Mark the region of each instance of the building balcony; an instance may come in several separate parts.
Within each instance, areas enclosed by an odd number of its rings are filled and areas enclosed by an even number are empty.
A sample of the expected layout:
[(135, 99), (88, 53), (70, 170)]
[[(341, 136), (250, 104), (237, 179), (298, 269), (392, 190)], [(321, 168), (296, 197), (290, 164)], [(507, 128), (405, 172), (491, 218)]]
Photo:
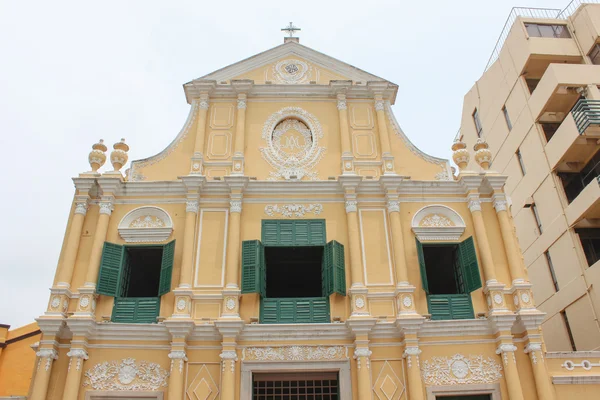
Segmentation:
[(545, 147), (546, 154), (550, 167), (558, 172), (568, 172), (579, 171), (594, 155), (600, 147), (597, 142), (600, 138), (600, 101), (596, 100), (580, 99), (562, 122)]
[(585, 226), (582, 222), (584, 220), (592, 220), (600, 218), (600, 188), (599, 177), (594, 177), (573, 200), (567, 208), (566, 207), (565, 213), (569, 226)]
[(546, 70), (539, 82), (533, 91), (529, 100), (529, 106), (534, 120), (561, 120), (565, 117), (578, 101), (581, 95), (581, 89), (595, 82), (600, 82), (600, 66), (595, 65), (551, 64)]

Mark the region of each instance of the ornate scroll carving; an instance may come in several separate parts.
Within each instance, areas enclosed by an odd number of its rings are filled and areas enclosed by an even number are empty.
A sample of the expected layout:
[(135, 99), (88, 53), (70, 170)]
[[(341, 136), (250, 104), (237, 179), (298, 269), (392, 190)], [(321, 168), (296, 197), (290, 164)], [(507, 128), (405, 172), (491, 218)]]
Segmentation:
[(285, 217), (289, 218), (296, 217), (303, 217), (307, 213), (312, 213), (318, 216), (323, 210), (323, 206), (320, 204), (310, 204), (306, 205), (298, 204), (286, 204), (282, 205), (274, 204), (265, 206), (265, 214), (269, 216), (275, 216), (275, 214), (280, 214)]
[(134, 358), (126, 358), (120, 361), (113, 361), (100, 363), (85, 372), (85, 380), (83, 386), (88, 386), (95, 390), (135, 391), (142, 390), (157, 390), (162, 387), (167, 387), (167, 380), (169, 373), (157, 364), (144, 361), (136, 362)]
[(457, 354), (451, 357), (433, 357), (429, 360), (423, 361), (421, 369), (423, 380), (426, 385), (443, 385), (474, 384), (493, 383), (502, 378), (501, 370), (502, 366), (490, 357), (486, 358), (482, 355), (471, 355), (467, 357), (460, 354)]
[(244, 349), (243, 354), (244, 361), (325, 361), (346, 359), (347, 355), (344, 346), (283, 346), (281, 347), (249, 347)]

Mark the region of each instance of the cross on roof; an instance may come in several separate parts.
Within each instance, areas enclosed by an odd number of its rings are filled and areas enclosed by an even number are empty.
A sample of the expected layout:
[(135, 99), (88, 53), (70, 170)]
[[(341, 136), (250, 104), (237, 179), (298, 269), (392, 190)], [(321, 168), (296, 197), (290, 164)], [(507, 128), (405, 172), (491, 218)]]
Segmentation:
[(289, 25), (284, 28), (281, 29), (281, 31), (286, 31), (289, 35), (289, 37), (293, 37), (295, 31), (300, 31), (301, 29), (294, 26), (292, 22), (289, 22)]

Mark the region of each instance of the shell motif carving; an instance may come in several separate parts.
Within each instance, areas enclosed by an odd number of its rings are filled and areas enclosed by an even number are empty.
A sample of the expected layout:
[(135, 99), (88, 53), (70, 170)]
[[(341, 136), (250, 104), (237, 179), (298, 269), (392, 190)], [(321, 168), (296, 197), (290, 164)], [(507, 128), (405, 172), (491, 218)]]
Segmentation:
[(502, 378), (502, 366), (493, 359), (489, 357), (486, 358), (482, 355), (471, 355), (467, 357), (461, 354), (457, 354), (451, 357), (433, 357), (429, 360), (423, 361), (421, 369), (423, 380), (426, 385), (447, 385), (470, 384), (478, 384), (493, 383)]
[(114, 361), (99, 363), (85, 372), (85, 379), (83, 386), (90, 387), (95, 390), (131, 391), (148, 390), (156, 391), (163, 387), (167, 387), (169, 373), (158, 365), (159, 364), (143, 361), (138, 362), (133, 358), (126, 358), (119, 361)]

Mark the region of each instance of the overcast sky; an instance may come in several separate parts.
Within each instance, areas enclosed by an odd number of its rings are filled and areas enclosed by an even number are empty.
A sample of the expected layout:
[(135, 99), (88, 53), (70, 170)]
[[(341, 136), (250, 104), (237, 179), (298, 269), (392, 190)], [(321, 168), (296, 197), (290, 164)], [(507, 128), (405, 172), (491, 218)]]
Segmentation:
[(0, 0), (0, 168), (2, 172), (0, 208), (4, 214), (0, 238), (0, 322), (17, 327), (31, 322), (45, 311), (74, 190), (71, 177), (90, 169), (86, 159), (92, 144), (102, 137), (110, 146), (124, 136), (131, 147), (129, 160), (148, 157), (166, 148), (184, 124), (189, 109), (181, 84), (283, 43), (282, 28), (290, 21), (301, 28), (300, 43), (400, 85), (394, 112), (404, 131), (419, 148), (434, 156), (450, 158), (449, 148), (460, 123), (463, 96), (482, 73), (512, 6), (563, 8), (569, 0), (423, 1), (376, 0), (316, 1), (101, 1), (52, 1)]

